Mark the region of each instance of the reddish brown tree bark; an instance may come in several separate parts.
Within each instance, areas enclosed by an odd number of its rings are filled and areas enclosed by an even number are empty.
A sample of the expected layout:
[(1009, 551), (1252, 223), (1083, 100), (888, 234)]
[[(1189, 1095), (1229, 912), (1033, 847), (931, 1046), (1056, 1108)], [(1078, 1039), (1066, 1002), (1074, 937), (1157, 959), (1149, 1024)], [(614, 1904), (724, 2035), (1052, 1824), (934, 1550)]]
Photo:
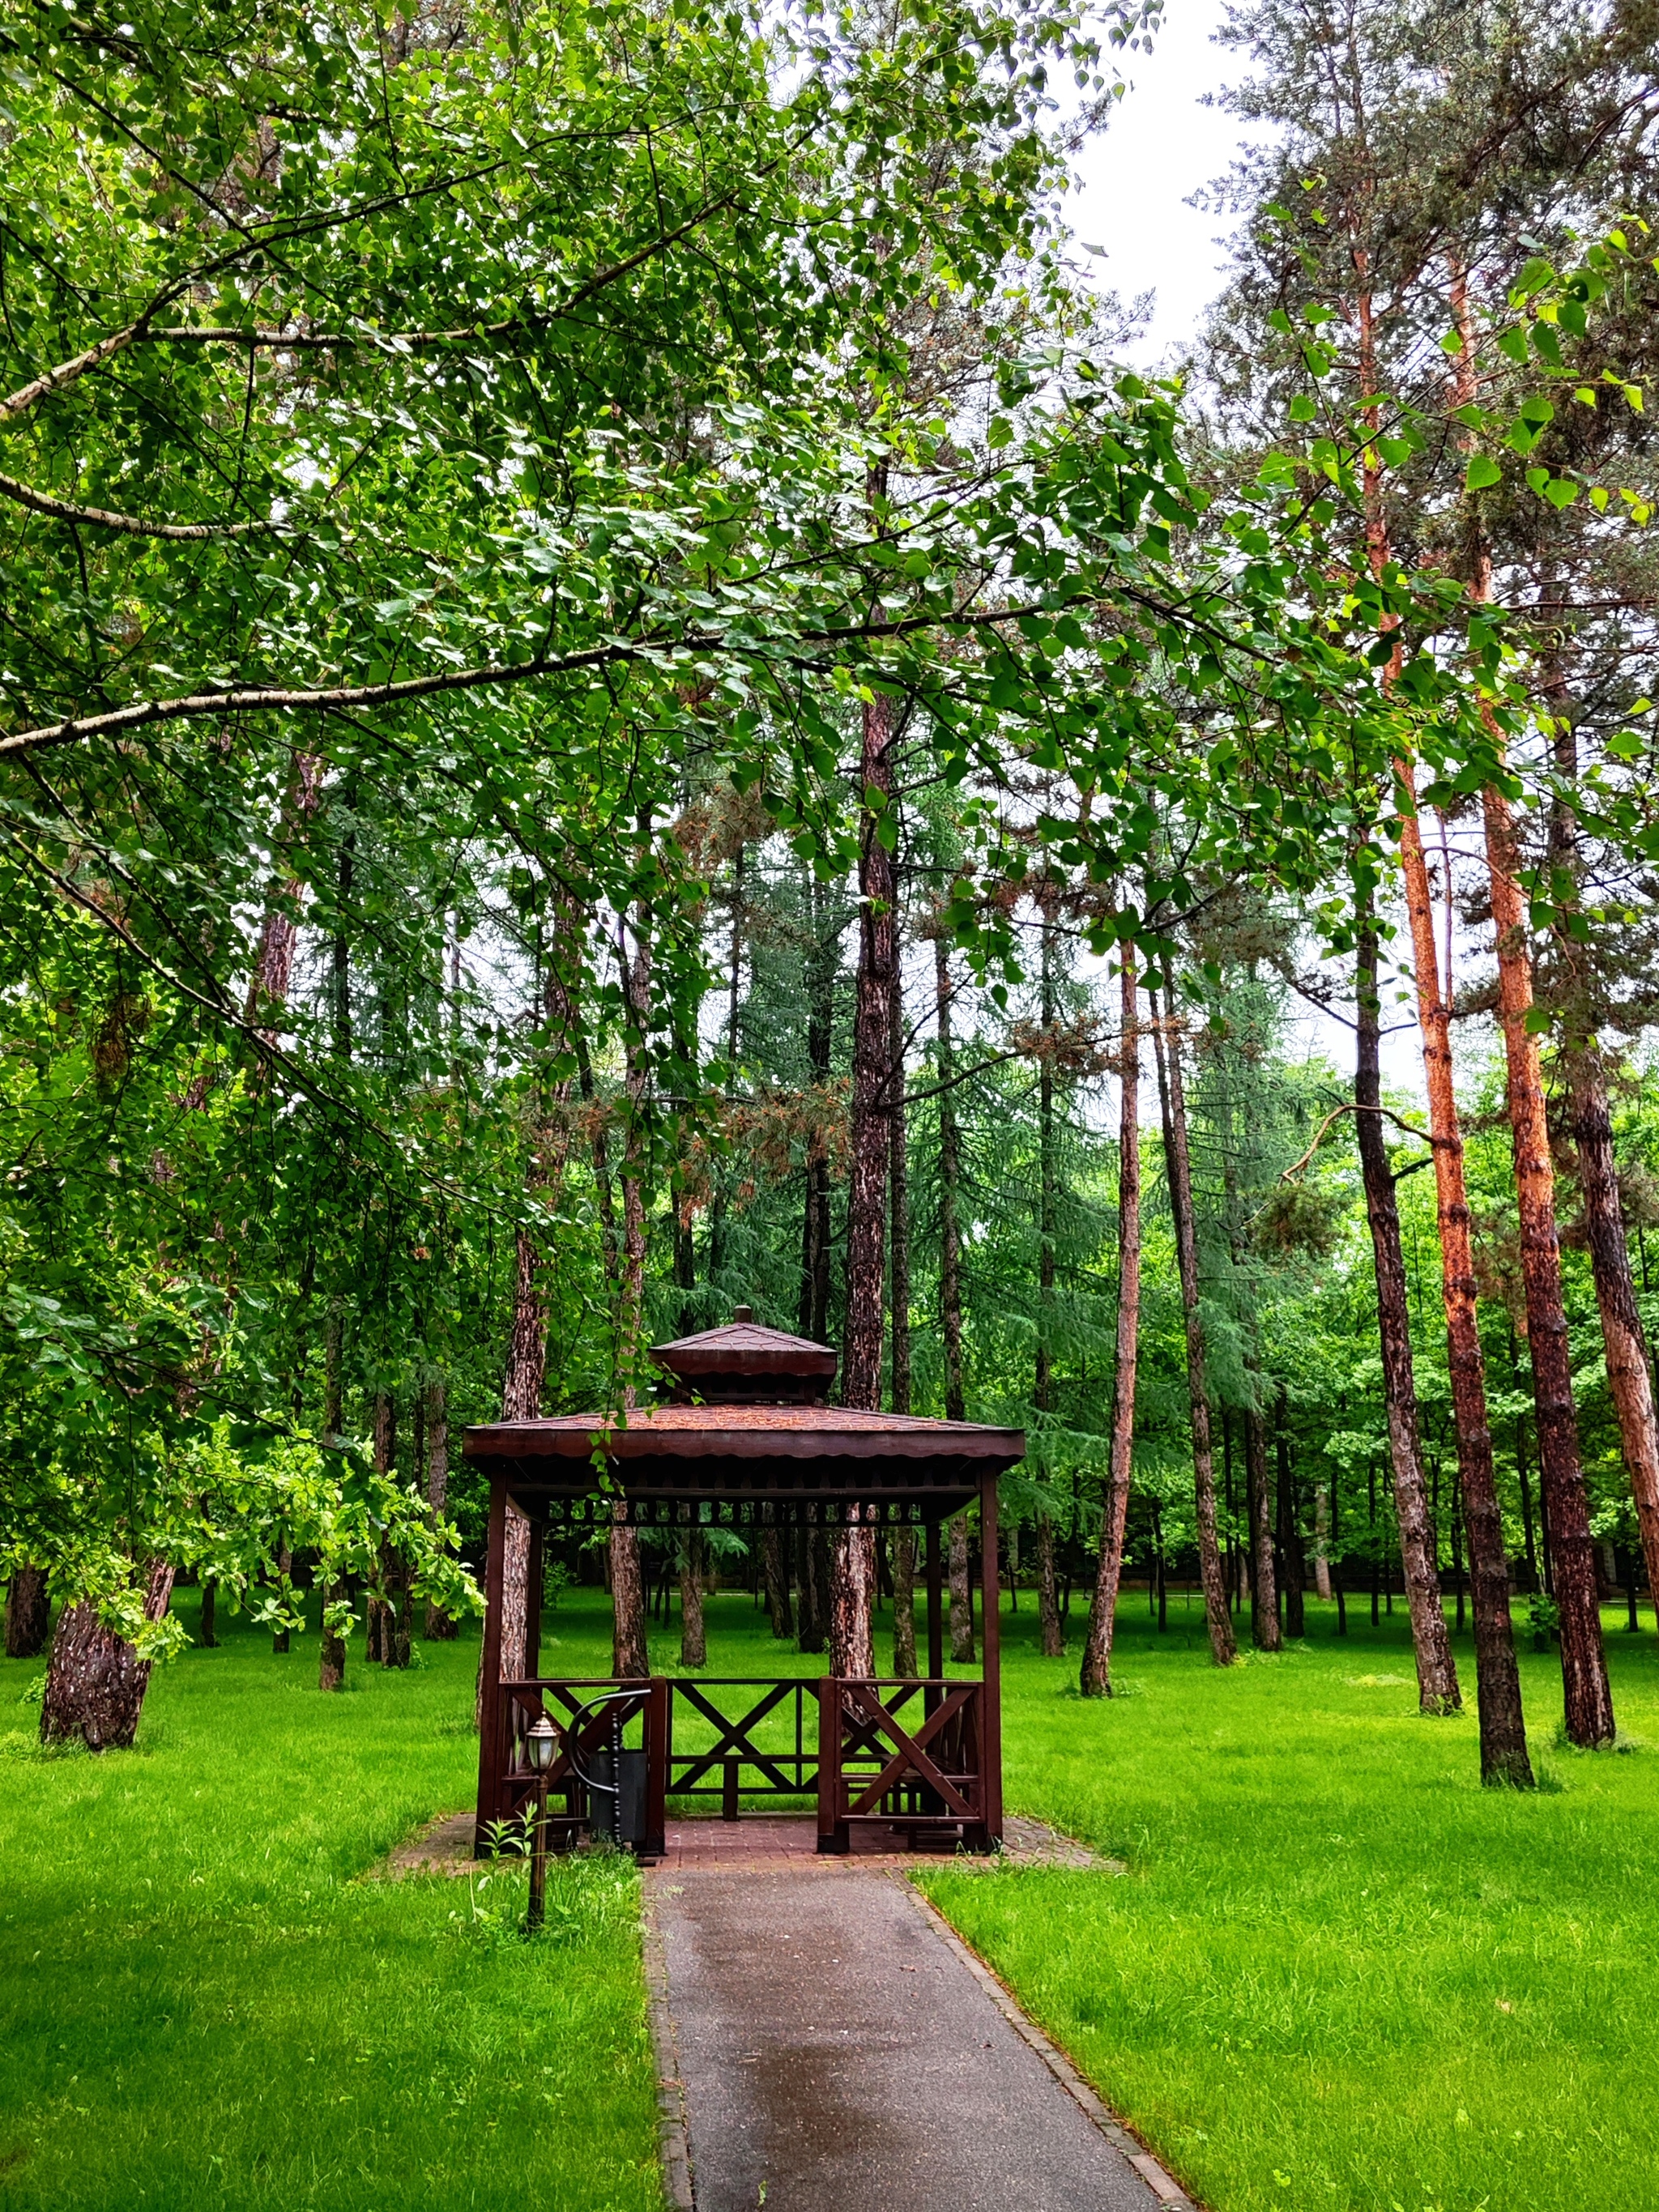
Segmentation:
[[(1493, 784), (1481, 795), (1498, 978), (1498, 1017), (1504, 1036), (1528, 1347), (1532, 1369), (1540, 1478), (1559, 1615), (1566, 1731), (1571, 1741), (1586, 1748), (1613, 1741), (1615, 1725), (1601, 1631), (1598, 1585), (1579, 1451), (1560, 1273), (1552, 1163), (1537, 1038), (1528, 1025), (1534, 1000), (1526, 908), (1519, 881), (1520, 860), (1509, 799)], [(1459, 404), (1476, 402), (1476, 335), (1463, 267), (1452, 258), (1450, 299), (1462, 344), (1452, 370)], [(1468, 510), (1467, 594), (1474, 605), (1492, 600), (1492, 558), (1477, 513)], [(1482, 717), (1496, 750), (1503, 746), (1495, 715), (1483, 701)]]
[(1357, 1134), (1373, 1253), (1384, 1397), (1402, 1567), (1410, 1614), (1421, 1712), (1443, 1716), (1462, 1710), (1461, 1692), (1442, 1606), (1421, 1452), (1409, 1324), (1409, 1304), (1396, 1195), (1382, 1126), (1377, 934), (1368, 919), (1358, 934), (1357, 984), (1358, 1051), (1355, 1091)]
[[(647, 1150), (646, 1121), (653, 919), (648, 904), (642, 902), (635, 925), (634, 957), (623, 961), (624, 989), (628, 1004), (626, 1087), (628, 1121), (622, 1168), (623, 1231), (618, 1309), (618, 1348), (624, 1407), (635, 1407), (644, 1356), (644, 1277), (646, 1255), (644, 1188)], [(644, 1585), (637, 1534), (632, 1526), (617, 1520), (608, 1540), (613, 1611), (613, 1675), (624, 1680), (647, 1679), (650, 1671)], [(640, 824), (641, 848), (649, 846), (650, 827), (647, 817)]]
[(1217, 1537), (1213, 1458), (1207, 1389), (1206, 1346), (1200, 1305), (1188, 1143), (1178, 1036), (1174, 1027), (1173, 981), (1167, 964), (1164, 972), (1164, 1016), (1160, 1022), (1156, 995), (1149, 992), (1168, 1182), (1184, 1314), (1190, 1427), (1194, 1475), (1195, 1519), (1208, 1633), (1213, 1664), (1230, 1667), (1237, 1656)]
[(1601, 1630), (1598, 1582), (1578, 1444), (1561, 1279), (1547, 1114), (1536, 1036), (1527, 1027), (1534, 998), (1524, 902), (1518, 881), (1519, 860), (1509, 801), (1495, 786), (1482, 795), (1499, 975), (1499, 1019), (1504, 1032), (1528, 1349), (1531, 1362), (1540, 1476), (1559, 1615), (1566, 1731), (1571, 1741), (1587, 1748), (1613, 1741), (1615, 1724)]
[(1132, 1475), (1137, 1381), (1141, 1244), (1139, 1139), (1139, 1030), (1134, 946), (1127, 943), (1121, 946), (1120, 1079), (1119, 1271), (1115, 1353), (1115, 1380), (1109, 1478), (1103, 1508), (1097, 1577), (1080, 1672), (1080, 1691), (1086, 1697), (1109, 1696), (1112, 1645)]
[[(63, 1609), (52, 1643), (45, 1686), (40, 1728), (40, 1741), (47, 1745), (79, 1738), (91, 1752), (130, 1747), (134, 1743), (152, 1663), (140, 1657), (134, 1646), (109, 1630), (100, 1620), (95, 1602), (82, 1601)], [(145, 1619), (157, 1623), (167, 1612), (175, 1573), (172, 1564), (156, 1558), (145, 1567)]]
[(1533, 1787), (1510, 1606), (1509, 1569), (1498, 1493), (1477, 1313), (1477, 1286), (1449, 1035), (1449, 978), (1443, 988), (1430, 884), (1410, 768), (1397, 762), (1401, 796), (1401, 846), (1434, 1158), (1449, 1376), (1474, 1617), (1482, 1778), (1487, 1784)]
[(1650, 1351), (1636, 1298), (1617, 1173), (1607, 1087), (1593, 1051), (1582, 1047), (1569, 1060), (1571, 1130), (1578, 1157), (1588, 1243), (1602, 1331), (1609, 1389), (1620, 1427), (1622, 1450), (1630, 1479), (1651, 1600), (1659, 1609), (1659, 1457)]

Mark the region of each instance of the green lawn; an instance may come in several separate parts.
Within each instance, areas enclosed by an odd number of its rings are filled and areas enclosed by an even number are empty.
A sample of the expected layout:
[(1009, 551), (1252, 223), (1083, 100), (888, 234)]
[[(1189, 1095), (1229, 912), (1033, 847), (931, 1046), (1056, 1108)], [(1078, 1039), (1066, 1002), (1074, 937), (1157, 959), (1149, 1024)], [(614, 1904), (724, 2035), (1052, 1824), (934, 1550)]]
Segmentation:
[[(1419, 1720), (1403, 1613), (1375, 1632), (1360, 1619), (1341, 1643), (1325, 1609), (1312, 1610), (1308, 1647), (1221, 1675), (1207, 1666), (1199, 1612), (1176, 1610), (1162, 1639), (1131, 1598), (1119, 1632), (1123, 1698), (1103, 1707), (1074, 1698), (1069, 1666), (1035, 1657), (1020, 1635), (1008, 1671), (1006, 1735), (1010, 1804), (1050, 1818), (1127, 1863), (1125, 1879), (1026, 1869), (988, 1879), (939, 1871), (927, 1890), (1115, 2105), (1215, 2212), (1648, 2212), (1659, 2205), (1659, 2092), (1653, 2064), (1659, 1959), (1659, 1643), (1620, 1632), (1622, 1610), (1605, 1616), (1620, 1723), (1638, 1747), (1590, 1757), (1557, 1747), (1561, 1686), (1554, 1658), (1522, 1659), (1534, 1750), (1551, 1786), (1534, 1797), (1481, 1791), (1476, 1779), (1474, 1720)], [(1457, 1655), (1473, 1700), (1473, 1660), (1466, 1638)]]
[(432, 1814), (467, 1804), (476, 1786), (476, 1741), (469, 1726), (477, 1644), (422, 1646), (419, 1667), (398, 1677), (352, 1662), (353, 1690), (336, 1698), (316, 1692), (314, 1637), (284, 1658), (233, 1623), (222, 1650), (191, 1652), (155, 1677), (135, 1753), (42, 1758), (32, 1749), (38, 1715), (16, 1702), (40, 1665), (0, 1662), (0, 2205), (108, 2212), (143, 2205), (301, 2212), (352, 2204), (428, 2212), (532, 2206), (548, 2212), (659, 2212), (653, 2077), (639, 1966), (635, 1876), (614, 1866), (567, 1869), (552, 1887), (549, 1939), (527, 1947), (507, 1925), (522, 1914), (523, 1875), (495, 1877), (477, 1899), (465, 1881), (363, 1880), (390, 1846)]
[[(1404, 1617), (1338, 1641), (1316, 1610), (1309, 1648), (1219, 1677), (1206, 1663), (1199, 1613), (1177, 1601), (1161, 1639), (1132, 1595), (1119, 1632), (1123, 1698), (1092, 1706), (1073, 1695), (1073, 1665), (1035, 1656), (1030, 1601), (1006, 1626), (1008, 1797), (1127, 1862), (1128, 1875), (930, 1871), (928, 1892), (1213, 2212), (1477, 2212), (1659, 2209), (1659, 2106), (1650, 2057), (1659, 1969), (1659, 1643), (1607, 1626), (1622, 1723), (1642, 1748), (1591, 1759), (1558, 1748), (1559, 1670), (1549, 1657), (1524, 1661), (1535, 1749), (1553, 1787), (1526, 1800), (1478, 1789), (1473, 1723), (1416, 1718)], [(354, 1664), (354, 1692), (332, 1701), (313, 1692), (314, 1640), (284, 1660), (233, 1626), (225, 1650), (191, 1653), (157, 1677), (135, 1754), (41, 1759), (32, 1750), (34, 1713), (15, 1702), (39, 1665), (0, 1664), (0, 2200), (7, 2208), (319, 2207), (387, 2196), (410, 2212), (530, 2203), (562, 2212), (657, 2212), (652, 2092), (629, 1877), (604, 1866), (563, 1875), (550, 1942), (527, 1948), (507, 1931), (522, 1897), (511, 1875), (482, 1893), (484, 1916), (508, 1887), (501, 1932), (474, 1916), (466, 1884), (362, 1880), (395, 1840), (431, 1814), (469, 1802), (476, 1752), (469, 1724), (476, 1644), (427, 1648), (407, 1678)], [(816, 1672), (822, 1662), (774, 1644), (743, 1597), (713, 1601), (709, 1673)], [(549, 1671), (599, 1672), (607, 1650), (602, 1598), (568, 1593), (544, 1643)]]

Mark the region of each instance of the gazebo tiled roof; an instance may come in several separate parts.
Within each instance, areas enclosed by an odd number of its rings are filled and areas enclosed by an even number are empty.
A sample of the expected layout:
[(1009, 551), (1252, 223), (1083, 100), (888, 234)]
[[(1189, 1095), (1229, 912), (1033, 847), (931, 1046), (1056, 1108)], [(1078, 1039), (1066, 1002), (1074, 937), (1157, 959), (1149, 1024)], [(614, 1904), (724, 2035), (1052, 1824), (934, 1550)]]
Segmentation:
[(743, 1307), (732, 1324), (653, 1347), (653, 1356), (673, 1377), (670, 1401), (647, 1407), (498, 1423), (468, 1429), (464, 1455), (503, 1478), (516, 1503), (536, 1517), (585, 1518), (581, 1500), (606, 1518), (616, 1512), (642, 1522), (675, 1517), (695, 1503), (762, 1509), (761, 1518), (840, 1517), (856, 1503), (881, 1515), (931, 1521), (951, 1515), (970, 1500), (985, 1474), (1003, 1472), (1024, 1455), (1023, 1431), (830, 1405), (823, 1401), (837, 1362), (833, 1348), (755, 1323)]

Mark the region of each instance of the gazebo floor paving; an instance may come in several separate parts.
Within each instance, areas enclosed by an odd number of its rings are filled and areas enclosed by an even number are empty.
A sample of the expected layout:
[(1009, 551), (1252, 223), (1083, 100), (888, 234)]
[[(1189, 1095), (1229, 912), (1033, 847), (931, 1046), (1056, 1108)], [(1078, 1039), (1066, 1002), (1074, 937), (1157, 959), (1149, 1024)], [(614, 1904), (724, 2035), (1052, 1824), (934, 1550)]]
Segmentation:
[(843, 1858), (817, 1856), (811, 1822), (671, 1823), (668, 1856), (647, 1874), (647, 1947), (667, 2180), (677, 2212), (1193, 2212), (1189, 2201), (902, 1875), (918, 1858), (868, 1849)]

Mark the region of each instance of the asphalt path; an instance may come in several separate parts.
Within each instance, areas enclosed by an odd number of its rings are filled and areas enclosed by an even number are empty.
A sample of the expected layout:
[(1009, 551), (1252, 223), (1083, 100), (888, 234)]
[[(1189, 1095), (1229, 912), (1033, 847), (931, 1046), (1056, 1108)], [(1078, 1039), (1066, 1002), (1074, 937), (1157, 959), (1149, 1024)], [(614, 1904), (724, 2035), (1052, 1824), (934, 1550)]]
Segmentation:
[(665, 1987), (657, 2006), (659, 2039), (671, 2033), (674, 2050), (659, 2059), (683, 2091), (695, 2212), (1152, 2212), (1187, 2200), (1081, 2085), (1007, 1999), (890, 1866), (774, 1859), (768, 1863), (664, 1865), (649, 1877)]

